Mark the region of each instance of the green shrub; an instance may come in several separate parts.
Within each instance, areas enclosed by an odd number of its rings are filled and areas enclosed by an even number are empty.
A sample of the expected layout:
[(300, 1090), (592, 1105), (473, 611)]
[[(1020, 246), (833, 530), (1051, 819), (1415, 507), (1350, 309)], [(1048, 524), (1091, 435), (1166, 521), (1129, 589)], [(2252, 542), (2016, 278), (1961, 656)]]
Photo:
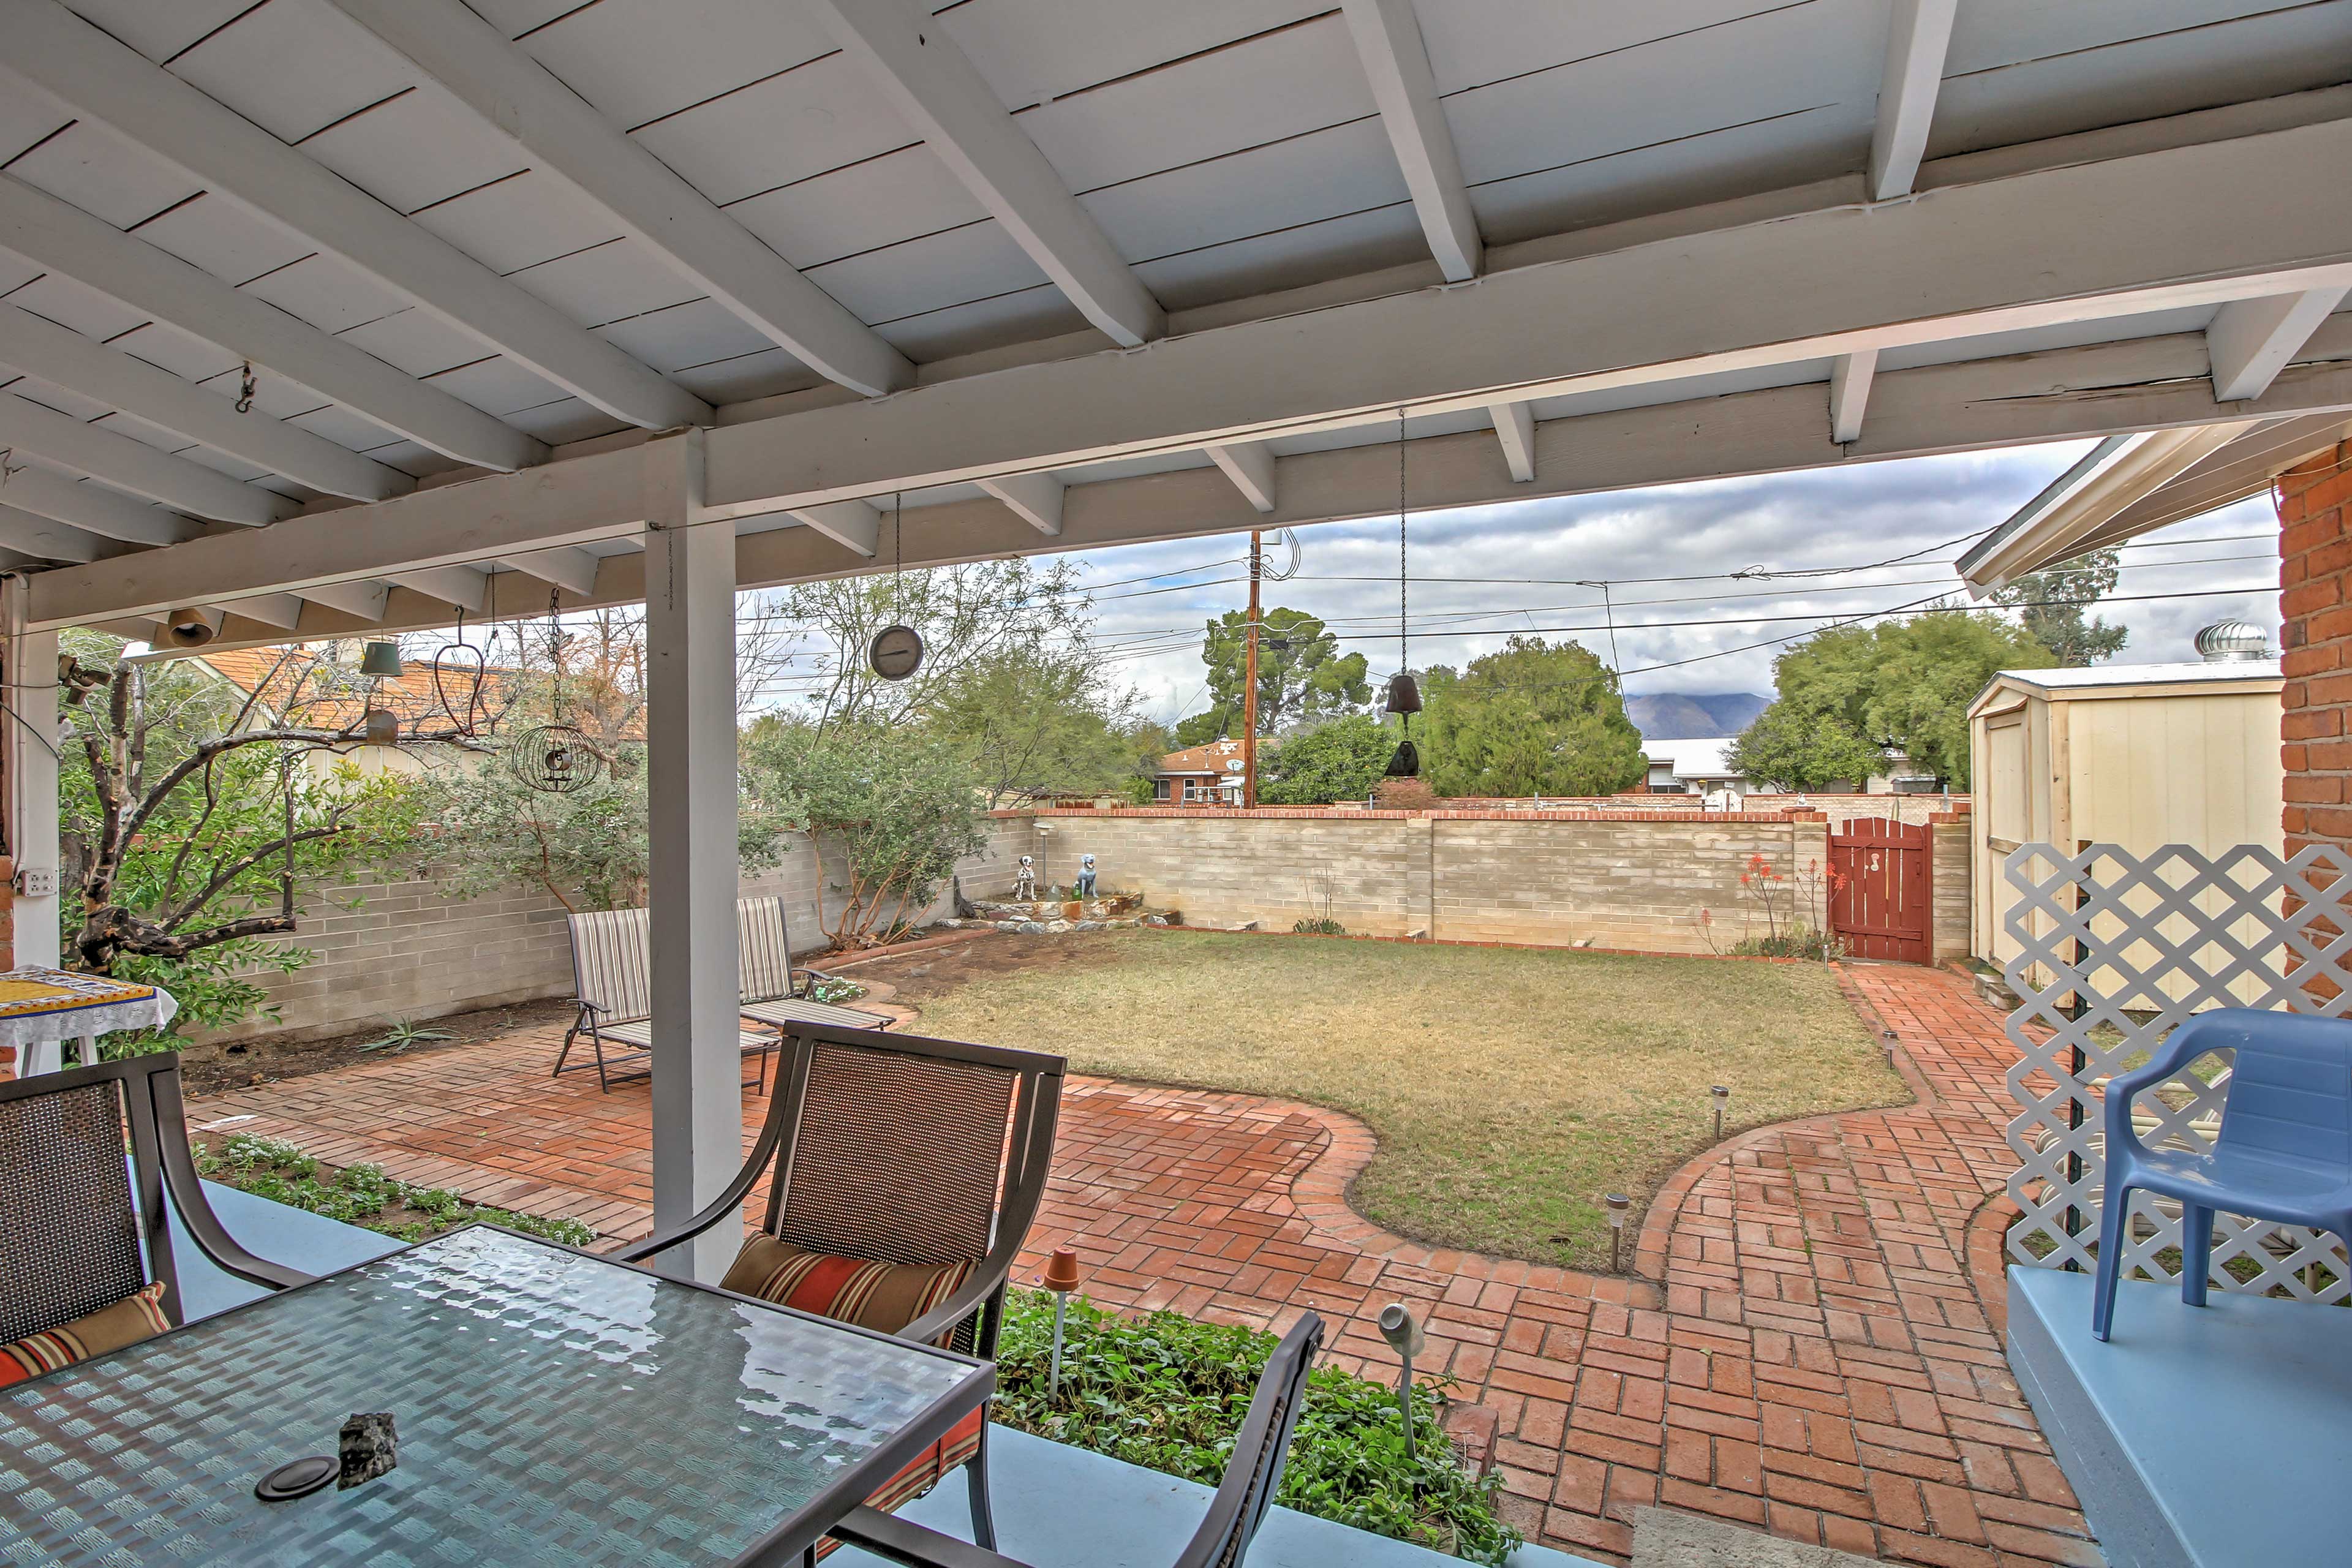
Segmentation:
[[(203, 1175), (263, 1198), (413, 1242), (471, 1222), (485, 1222), (570, 1245), (586, 1247), (595, 1240), (594, 1231), (571, 1219), (550, 1219), (469, 1203), (454, 1190), (417, 1186), (394, 1178), (375, 1164), (355, 1164), (321, 1178), (318, 1162), (291, 1142), (236, 1133), (215, 1148), (197, 1150), (197, 1166)], [(404, 1221), (385, 1216), (385, 1209), (404, 1205), (426, 1217)]]
[(1801, 927), (1769, 935), (1741, 940), (1731, 948), (1732, 954), (1739, 956), (1801, 959), (1821, 962), (1830, 962), (1845, 956), (1843, 942), (1836, 935), (1807, 927)]
[[(1255, 1383), (1277, 1339), (1246, 1328), (1198, 1322), (1167, 1310), (1132, 1321), (1074, 1298), (1067, 1314), (1060, 1397), (1048, 1397), (1053, 1298), (1040, 1291), (1011, 1294), (1000, 1347), (995, 1418), (1020, 1430), (1213, 1486), (1221, 1479)], [(1424, 1381), (1414, 1400), (1416, 1457), (1406, 1461), (1398, 1399), (1389, 1388), (1327, 1364), (1313, 1371), (1277, 1500), (1295, 1510), (1482, 1563), (1500, 1564), (1522, 1538), (1494, 1513), (1501, 1477), (1475, 1478), (1461, 1467), (1442, 1426), (1439, 1393)]]
[(1327, 916), (1319, 918), (1303, 918), (1294, 922), (1293, 930), (1295, 933), (1311, 934), (1345, 935), (1347, 931), (1342, 923), (1335, 919)]

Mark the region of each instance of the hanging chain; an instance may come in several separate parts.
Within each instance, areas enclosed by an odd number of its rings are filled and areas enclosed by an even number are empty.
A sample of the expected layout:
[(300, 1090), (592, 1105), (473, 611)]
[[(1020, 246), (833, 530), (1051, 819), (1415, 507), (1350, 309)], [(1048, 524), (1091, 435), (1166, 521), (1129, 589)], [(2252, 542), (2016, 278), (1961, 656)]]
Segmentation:
[(1400, 568), (1400, 673), (1408, 670), (1410, 666), (1407, 605), (1407, 551), (1406, 422), (1405, 411), (1401, 405), (1397, 412), (1398, 422), (1397, 460)]
[(235, 405), (236, 411), (241, 414), (249, 413), (254, 405), (257, 391), (257, 381), (250, 361), (246, 361), (242, 367), (240, 388), (240, 395)]
[(550, 596), (550, 639), (551, 659), (553, 670), (551, 698), (551, 719), (558, 726), (564, 722), (562, 698), (563, 668), (562, 656), (564, 637), (560, 620), (560, 588), (551, 587)]
[(892, 607), (894, 616), (903, 617), (905, 614), (903, 597), (903, 491), (894, 491), (893, 509), (893, 546), (894, 553), (892, 592)]

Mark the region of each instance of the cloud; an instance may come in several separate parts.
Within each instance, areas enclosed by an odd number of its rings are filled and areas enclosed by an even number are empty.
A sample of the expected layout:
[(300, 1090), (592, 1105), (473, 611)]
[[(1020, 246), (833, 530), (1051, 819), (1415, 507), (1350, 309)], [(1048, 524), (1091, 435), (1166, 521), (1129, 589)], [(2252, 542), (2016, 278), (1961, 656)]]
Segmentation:
[[(1770, 690), (1775, 647), (1749, 645), (1798, 637), (1822, 622), (1960, 591), (1951, 563), (1970, 541), (2007, 518), (2085, 449), (2066, 444), (1415, 514), (1409, 525), (1411, 666), (1466, 662), (1517, 630), (1578, 641), (1620, 666), (1633, 692)], [(1246, 603), (1240, 536), (1088, 552), (1076, 558), (1097, 590), (1097, 628), (1119, 677), (1163, 720), (1198, 710), (1205, 700), (1199, 644), (1204, 621)], [(2128, 552), (2118, 596), (2243, 588), (2248, 592), (2110, 604), (2100, 612), (2131, 629), (2125, 661), (2185, 658), (2195, 628), (2233, 614), (2276, 631), (2276, 524), (2264, 497), (2171, 528)], [(1380, 676), (1399, 667), (1396, 523), (1392, 518), (1303, 528), (1300, 574), (1265, 589), (1265, 603), (1321, 615)], [(1865, 567), (1880, 569), (1805, 579), (1737, 579), (1738, 571)], [(2227, 535), (2254, 535), (2221, 544), (2171, 544)]]

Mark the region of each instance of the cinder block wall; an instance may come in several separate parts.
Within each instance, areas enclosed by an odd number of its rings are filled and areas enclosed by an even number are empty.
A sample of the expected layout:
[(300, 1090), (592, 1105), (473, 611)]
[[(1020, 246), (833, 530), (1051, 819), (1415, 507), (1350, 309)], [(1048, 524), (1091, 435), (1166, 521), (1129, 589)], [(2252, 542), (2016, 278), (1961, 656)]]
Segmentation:
[[(465, 902), (447, 900), (428, 878), (404, 882), (348, 881), (306, 889), (299, 931), (289, 941), (316, 955), (302, 970), (262, 978), (281, 1016), (279, 1021), (257, 1020), (202, 1038), (232, 1039), (285, 1031), (322, 1037), (387, 1017), (425, 1019), (490, 1006), (572, 994), (565, 908), (543, 888), (515, 887)], [(796, 950), (823, 945), (816, 917), (817, 858), (805, 838), (797, 838), (782, 865), (742, 879), (745, 895), (782, 894)], [(992, 818), (987, 846), (959, 864), (967, 884), (998, 876), (1009, 886), (1011, 859), (1030, 837), (1026, 816)], [(935, 918), (947, 910), (947, 889), (919, 918)], [(827, 869), (839, 878), (838, 856), (827, 854)]]

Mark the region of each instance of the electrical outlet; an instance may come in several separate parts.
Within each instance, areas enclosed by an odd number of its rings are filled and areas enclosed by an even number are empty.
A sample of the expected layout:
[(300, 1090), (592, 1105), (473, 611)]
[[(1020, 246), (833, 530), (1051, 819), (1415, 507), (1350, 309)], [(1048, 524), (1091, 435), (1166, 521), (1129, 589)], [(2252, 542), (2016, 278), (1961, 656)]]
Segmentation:
[(20, 895), (29, 898), (43, 898), (54, 896), (58, 889), (57, 873), (53, 868), (20, 868), (16, 876), (16, 889)]

